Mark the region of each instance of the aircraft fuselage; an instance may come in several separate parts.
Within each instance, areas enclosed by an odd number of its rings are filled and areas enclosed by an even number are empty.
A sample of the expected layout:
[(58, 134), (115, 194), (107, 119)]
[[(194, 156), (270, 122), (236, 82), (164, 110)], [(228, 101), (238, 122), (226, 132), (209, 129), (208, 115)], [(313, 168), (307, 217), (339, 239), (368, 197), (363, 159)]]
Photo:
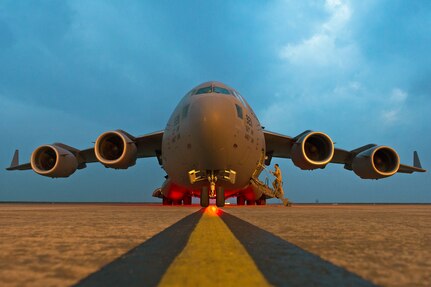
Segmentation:
[(221, 83), (215, 82), (209, 82), (200, 85), (186, 94), (175, 109), (166, 126), (162, 143), (162, 165), (168, 175), (170, 182), (179, 188), (183, 188), (191, 192), (195, 195), (200, 193), (201, 187), (210, 185), (208, 177), (216, 177), (216, 186), (223, 187), (227, 197), (247, 187), (253, 174), (260, 173), (259, 167), (263, 164), (265, 153), (265, 143), (263, 130), (253, 111), (237, 91)]

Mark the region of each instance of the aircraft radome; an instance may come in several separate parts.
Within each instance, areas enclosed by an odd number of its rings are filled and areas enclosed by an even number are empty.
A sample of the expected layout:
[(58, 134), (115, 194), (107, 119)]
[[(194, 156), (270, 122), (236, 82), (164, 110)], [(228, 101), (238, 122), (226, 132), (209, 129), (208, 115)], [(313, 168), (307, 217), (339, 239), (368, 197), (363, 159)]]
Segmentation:
[(109, 168), (126, 169), (136, 164), (137, 158), (157, 157), (159, 163), (168, 174), (161, 188), (155, 191), (152, 195), (163, 198), (163, 204), (191, 204), (192, 197), (199, 197), (202, 207), (209, 206), (209, 198), (216, 198), (216, 206), (223, 206), (226, 198), (237, 197), (237, 204), (265, 204), (266, 199), (274, 196), (283, 198), (257, 179), (265, 165), (269, 165), (273, 157), (290, 158), (296, 166), (304, 170), (322, 168), (331, 163), (343, 164), (345, 169), (351, 170), (364, 179), (380, 179), (399, 173), (425, 172), (415, 151), (413, 166), (402, 164), (396, 151), (390, 147), (368, 144), (351, 151), (335, 148), (333, 142), (329, 136), (322, 132), (306, 131), (294, 137), (279, 134), (265, 130), (249, 105), (236, 90), (220, 82), (208, 82), (195, 87), (184, 96), (173, 112), (164, 130), (137, 137), (133, 136), (122, 130), (108, 131), (98, 137), (93, 147), (81, 150), (59, 143), (39, 146), (32, 153), (30, 163), (18, 164), (18, 151), (15, 152), (11, 165), (7, 170), (25, 170), (32, 169), (38, 174), (54, 178), (71, 176), (77, 169), (84, 169), (87, 163), (98, 162)]

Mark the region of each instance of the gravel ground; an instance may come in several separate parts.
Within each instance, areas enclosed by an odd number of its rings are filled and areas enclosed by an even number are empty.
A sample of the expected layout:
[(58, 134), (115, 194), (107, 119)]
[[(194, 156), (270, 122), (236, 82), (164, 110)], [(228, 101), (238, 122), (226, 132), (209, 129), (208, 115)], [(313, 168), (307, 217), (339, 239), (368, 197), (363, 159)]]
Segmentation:
[(200, 209), (199, 207), (174, 207), (121, 205), (117, 206), (107, 205), (82, 205), (60, 204), (35, 205), (31, 204), (19, 205), (0, 204), (0, 286), (68, 286), (74, 283), (125, 253), (184, 217)]
[[(0, 286), (69, 286), (125, 253), (184, 217), (200, 209), (200, 207), (165, 207), (154, 205), (96, 205), (48, 204), (44, 205), (26, 204), (0, 204)], [(280, 206), (226, 207), (225, 211), (272, 233), (300, 247), (379, 285), (390, 286), (431, 286), (431, 205), (353, 205), (349, 206), (297, 205), (290, 208)]]
[(386, 286), (431, 286), (431, 205), (301, 205), (297, 205), (290, 208), (280, 206), (225, 208), (227, 212), (281, 237), (286, 240), (337, 265), (345, 268), (376, 284)]

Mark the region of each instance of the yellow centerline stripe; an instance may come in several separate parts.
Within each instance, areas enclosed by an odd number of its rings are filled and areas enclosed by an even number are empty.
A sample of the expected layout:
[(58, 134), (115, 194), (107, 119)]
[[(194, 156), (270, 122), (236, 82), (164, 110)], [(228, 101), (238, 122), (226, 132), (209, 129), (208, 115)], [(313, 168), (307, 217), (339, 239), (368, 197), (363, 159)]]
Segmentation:
[[(213, 206), (205, 209), (204, 213), (190, 237), (187, 244), (181, 253), (177, 256), (168, 269), (160, 282), (159, 286), (270, 286), (270, 285), (259, 270), (250, 256), (243, 246), (217, 214), (218, 211)], [(174, 244), (175, 238), (172, 238)]]

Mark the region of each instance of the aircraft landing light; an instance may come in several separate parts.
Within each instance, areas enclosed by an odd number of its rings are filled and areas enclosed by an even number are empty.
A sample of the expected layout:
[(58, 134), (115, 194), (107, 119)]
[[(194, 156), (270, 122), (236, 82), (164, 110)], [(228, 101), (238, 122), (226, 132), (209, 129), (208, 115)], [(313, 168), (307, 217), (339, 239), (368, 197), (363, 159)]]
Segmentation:
[(210, 206), (206, 208), (205, 209), (205, 214), (209, 215), (210, 216), (220, 216), (223, 212), (224, 211), (216, 206)]

